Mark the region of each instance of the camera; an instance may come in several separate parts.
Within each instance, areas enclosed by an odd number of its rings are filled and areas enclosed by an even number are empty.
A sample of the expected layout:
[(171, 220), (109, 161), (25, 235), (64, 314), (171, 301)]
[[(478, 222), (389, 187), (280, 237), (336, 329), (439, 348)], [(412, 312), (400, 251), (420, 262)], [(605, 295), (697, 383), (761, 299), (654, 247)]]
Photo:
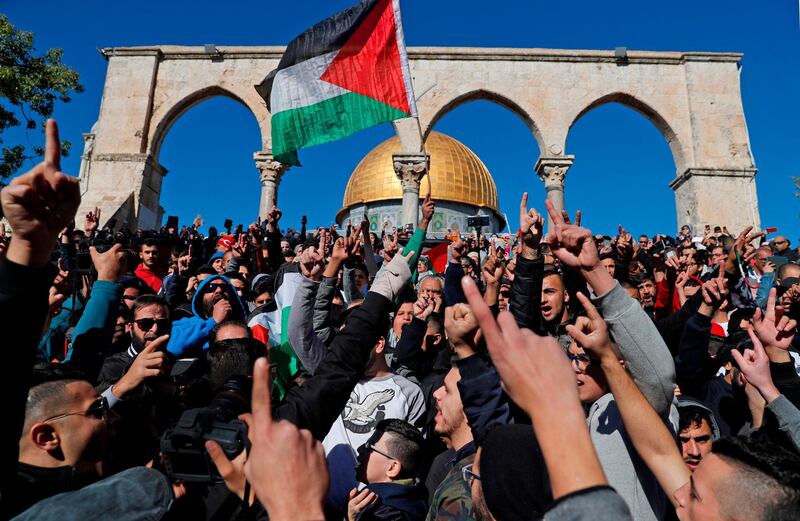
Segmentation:
[(483, 215), (476, 215), (467, 217), (467, 226), (469, 227), (480, 228), (490, 226), (490, 217)]
[(229, 459), (233, 459), (249, 446), (247, 435), (247, 424), (237, 419), (239, 415), (250, 410), (250, 378), (234, 374), (225, 382), (214, 396), (207, 407), (185, 410), (177, 422), (166, 429), (161, 438), (161, 449), (165, 471), (170, 478), (187, 482), (215, 483), (223, 481), (205, 449), (205, 442), (210, 440), (219, 444)]

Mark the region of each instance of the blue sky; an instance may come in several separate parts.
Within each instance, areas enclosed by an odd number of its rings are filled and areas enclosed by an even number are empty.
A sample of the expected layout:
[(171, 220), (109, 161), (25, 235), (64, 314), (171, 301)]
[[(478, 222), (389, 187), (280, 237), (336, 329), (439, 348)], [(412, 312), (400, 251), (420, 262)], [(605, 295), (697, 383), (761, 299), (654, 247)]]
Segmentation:
[[(800, 118), (800, 33), (797, 0), (748, 1), (590, 2), (439, 0), (402, 0), (407, 45), (612, 49), (618, 46), (647, 50), (743, 52), (742, 91), (752, 147), (759, 173), (756, 180), (763, 226), (777, 226), (795, 241), (800, 237), (799, 206), (791, 176), (800, 175), (798, 122)], [(306, 0), (302, 2), (239, 1), (233, 2), (184, 1), (72, 2), (11, 0), (3, 9), (15, 26), (35, 32), (37, 48), (62, 47), (65, 61), (79, 72), (86, 91), (55, 110), (64, 138), (73, 141), (76, 153), (64, 162), (65, 171), (78, 173), (82, 134), (90, 129), (97, 116), (107, 64), (95, 48), (117, 46), (162, 44), (283, 45), (310, 25), (349, 5), (353, 0)], [(643, 117), (629, 109), (611, 103), (586, 114), (570, 131), (566, 152), (577, 156), (567, 178), (567, 206), (572, 210), (580, 208), (586, 216), (585, 223), (596, 232), (614, 233), (619, 222), (635, 233), (675, 232), (674, 193), (666, 186), (676, 173), (671, 155), (662, 135)], [(208, 224), (221, 225), (225, 217), (246, 224), (256, 216), (260, 187), (251, 154), (260, 147), (256, 120), (241, 106), (229, 99), (213, 98), (191, 109), (173, 126), (164, 143), (159, 161), (168, 169), (161, 200), (167, 214), (176, 214), (185, 223), (201, 212)], [(532, 171), (539, 149), (524, 123), (511, 113), (488, 102), (475, 102), (456, 109), (439, 122), (435, 128), (462, 141), (479, 155), (496, 178), (502, 208), (516, 228), (520, 192), (529, 190), (532, 201), (543, 202), (545, 190)], [(361, 132), (346, 140), (300, 152), (305, 167), (288, 171), (279, 190), (286, 225), (298, 225), (302, 213), (314, 224), (329, 224), (340, 207), (346, 182), (355, 165), (370, 149), (392, 134), (390, 124)], [(17, 133), (6, 133), (6, 145), (27, 139)], [(42, 139), (34, 133), (27, 137), (33, 142)]]

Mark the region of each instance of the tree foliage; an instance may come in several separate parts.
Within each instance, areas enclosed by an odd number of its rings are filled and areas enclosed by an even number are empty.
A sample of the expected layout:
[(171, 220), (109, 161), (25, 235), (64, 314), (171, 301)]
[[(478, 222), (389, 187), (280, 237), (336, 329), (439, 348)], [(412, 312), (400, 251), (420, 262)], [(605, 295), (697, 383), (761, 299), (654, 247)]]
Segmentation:
[[(78, 73), (61, 62), (63, 50), (58, 48), (49, 49), (41, 56), (35, 55), (33, 33), (16, 29), (5, 15), (0, 14), (0, 144), (2, 148), (2, 161), (0, 165), (0, 183), (20, 169), (26, 160), (43, 154), (42, 147), (32, 147), (29, 151), (21, 143), (6, 147), (1, 134), (6, 130), (21, 125), (28, 131), (44, 126), (46, 119), (52, 115), (55, 102), (70, 102), (72, 93), (82, 93), (83, 87), (79, 82)], [(62, 145), (62, 155), (68, 155), (71, 143), (64, 141)]]

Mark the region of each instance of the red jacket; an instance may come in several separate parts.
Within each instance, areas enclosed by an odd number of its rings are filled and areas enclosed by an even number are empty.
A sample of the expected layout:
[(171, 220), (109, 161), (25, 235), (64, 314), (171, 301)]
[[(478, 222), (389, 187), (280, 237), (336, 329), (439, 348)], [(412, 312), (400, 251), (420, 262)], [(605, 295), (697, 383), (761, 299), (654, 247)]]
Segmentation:
[(148, 268), (143, 264), (141, 264), (135, 269), (134, 274), (138, 277), (143, 280), (157, 293), (159, 292), (162, 286), (162, 276)]

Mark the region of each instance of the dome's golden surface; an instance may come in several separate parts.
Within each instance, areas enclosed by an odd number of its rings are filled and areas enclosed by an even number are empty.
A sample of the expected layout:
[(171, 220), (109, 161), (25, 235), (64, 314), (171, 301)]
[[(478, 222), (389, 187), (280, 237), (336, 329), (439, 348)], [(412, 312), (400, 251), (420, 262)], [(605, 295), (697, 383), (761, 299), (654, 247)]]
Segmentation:
[[(498, 212), (497, 189), (492, 177), (485, 165), (468, 147), (453, 138), (438, 132), (432, 131), (426, 141), (425, 148), (430, 157), (430, 168), (429, 172), (433, 199), (464, 203), (478, 207), (486, 207)], [(400, 150), (399, 139), (395, 136), (381, 143), (366, 155), (353, 172), (346, 187), (343, 204), (344, 209), (357, 204), (385, 200), (402, 199), (402, 189), (393, 167), (392, 154)], [(425, 197), (428, 192), (428, 181), (423, 178), (420, 189), (420, 196)]]

